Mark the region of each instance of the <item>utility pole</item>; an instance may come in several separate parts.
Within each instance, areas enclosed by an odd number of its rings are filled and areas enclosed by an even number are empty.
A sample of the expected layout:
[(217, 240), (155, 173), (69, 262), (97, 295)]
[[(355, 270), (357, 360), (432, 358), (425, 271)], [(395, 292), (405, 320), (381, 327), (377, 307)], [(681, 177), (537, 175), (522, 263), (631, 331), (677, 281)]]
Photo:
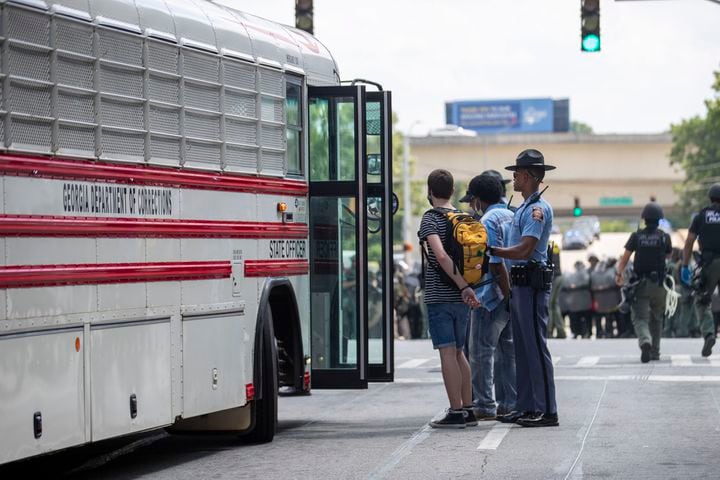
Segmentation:
[(403, 249), (405, 253), (405, 260), (409, 265), (409, 252), (406, 247), (412, 244), (411, 240), (412, 236), (411, 229), (411, 216), (412, 212), (411, 205), (410, 178), (409, 164), (410, 154), (410, 137), (414, 127), (422, 122), (416, 119), (408, 128), (403, 136), (403, 163), (402, 167), (403, 181), (403, 220), (402, 224), (403, 234)]

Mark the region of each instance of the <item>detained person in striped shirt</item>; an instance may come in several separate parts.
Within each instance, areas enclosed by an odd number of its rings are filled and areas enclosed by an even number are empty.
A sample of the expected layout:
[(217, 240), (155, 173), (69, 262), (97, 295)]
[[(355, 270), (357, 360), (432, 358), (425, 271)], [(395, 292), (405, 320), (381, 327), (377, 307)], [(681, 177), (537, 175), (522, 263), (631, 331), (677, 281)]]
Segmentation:
[[(431, 420), (430, 425), (434, 428), (463, 428), (478, 425), (472, 411), (472, 390), (470, 368), (463, 350), (471, 307), (476, 308), (480, 306), (474, 291), (460, 274), (454, 271), (452, 261), (442, 244), (447, 232), (447, 221), (441, 213), (458, 210), (449, 202), (454, 190), (454, 180), (452, 174), (445, 170), (439, 169), (431, 172), (428, 177), (428, 200), (433, 208), (423, 214), (418, 235), (423, 249), (427, 249), (426, 253), (428, 261), (424, 268), (425, 291), (424, 298), (427, 308), (430, 335), (434, 348), (440, 352), (442, 376), (450, 406), (443, 418)], [(441, 268), (455, 284), (445, 283), (441, 277)]]

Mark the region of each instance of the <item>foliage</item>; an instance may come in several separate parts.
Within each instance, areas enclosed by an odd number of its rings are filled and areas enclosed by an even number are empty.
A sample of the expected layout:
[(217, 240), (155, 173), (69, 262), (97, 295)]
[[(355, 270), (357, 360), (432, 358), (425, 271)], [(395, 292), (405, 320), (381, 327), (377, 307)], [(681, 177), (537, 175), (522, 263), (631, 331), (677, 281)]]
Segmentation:
[(570, 126), (570, 131), (575, 133), (588, 134), (592, 134), (593, 130), (591, 126), (583, 122), (577, 121), (571, 121)]
[(605, 233), (618, 232), (630, 232), (635, 230), (637, 228), (632, 225), (630, 221), (626, 220), (617, 219), (615, 220), (601, 220), (600, 222), (601, 232)]
[(686, 179), (677, 189), (680, 196), (680, 205), (686, 214), (696, 211), (708, 203), (707, 190), (714, 183), (720, 181), (720, 70), (714, 73), (714, 98), (704, 101), (707, 111), (705, 117), (697, 116), (684, 120), (680, 124), (672, 125), (671, 130), (673, 138), (673, 144), (670, 156), (671, 163), (680, 166), (686, 172)]

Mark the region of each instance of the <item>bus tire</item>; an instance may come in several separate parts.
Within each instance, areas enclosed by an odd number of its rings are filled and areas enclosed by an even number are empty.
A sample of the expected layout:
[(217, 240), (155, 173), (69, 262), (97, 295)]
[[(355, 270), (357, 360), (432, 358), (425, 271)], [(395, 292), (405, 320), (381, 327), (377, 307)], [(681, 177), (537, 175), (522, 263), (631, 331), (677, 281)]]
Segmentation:
[(253, 407), (254, 426), (251, 432), (243, 436), (243, 440), (252, 443), (265, 443), (273, 440), (277, 424), (278, 390), (277, 371), (277, 353), (274, 336), (272, 315), (269, 306), (266, 310), (262, 333), (261, 348), (257, 360), (261, 361), (261, 373), (262, 377), (261, 384), (261, 397), (253, 401)]

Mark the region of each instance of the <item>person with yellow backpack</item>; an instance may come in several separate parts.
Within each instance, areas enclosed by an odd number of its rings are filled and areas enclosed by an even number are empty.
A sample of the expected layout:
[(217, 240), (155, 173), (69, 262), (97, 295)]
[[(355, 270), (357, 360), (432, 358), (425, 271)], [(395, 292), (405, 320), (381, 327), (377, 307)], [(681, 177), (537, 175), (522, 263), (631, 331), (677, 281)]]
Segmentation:
[[(431, 172), (428, 177), (428, 200), (433, 207), (423, 215), (418, 233), (423, 260), (424, 301), (427, 307), (429, 330), (434, 349), (439, 350), (442, 375), (450, 406), (442, 418), (434, 419), (429, 424), (434, 428), (463, 428), (477, 425), (472, 408), (472, 390), (470, 368), (463, 350), (465, 342), (470, 309), (479, 307), (472, 284), (476, 279), (479, 284), (483, 271), (474, 267), (484, 261), (487, 237), (481, 224), (453, 207), (450, 200), (454, 191), (454, 180), (452, 174), (445, 170), (439, 169)], [(480, 245), (467, 249), (458, 240), (464, 241), (468, 238), (480, 239)], [(469, 282), (463, 275), (464, 271), (471, 277)]]
[[(476, 290), (476, 295), (482, 306), (472, 311), (469, 341), (469, 351), (473, 390), (473, 400), (474, 414), (478, 420), (495, 420), (497, 415), (505, 415), (515, 410), (516, 396), (515, 350), (509, 312), (510, 289), (508, 271), (504, 262), (499, 257), (490, 257), (487, 278), (495, 281), (487, 282)], [(505, 237), (513, 218), (513, 213), (501, 199), (503, 185), (497, 177), (491, 174), (484, 173), (475, 177), (470, 181), (467, 193), (459, 202), (469, 203), (471, 208), (481, 216), (480, 220), (487, 230), (488, 244), (493, 247), (503, 247)]]

